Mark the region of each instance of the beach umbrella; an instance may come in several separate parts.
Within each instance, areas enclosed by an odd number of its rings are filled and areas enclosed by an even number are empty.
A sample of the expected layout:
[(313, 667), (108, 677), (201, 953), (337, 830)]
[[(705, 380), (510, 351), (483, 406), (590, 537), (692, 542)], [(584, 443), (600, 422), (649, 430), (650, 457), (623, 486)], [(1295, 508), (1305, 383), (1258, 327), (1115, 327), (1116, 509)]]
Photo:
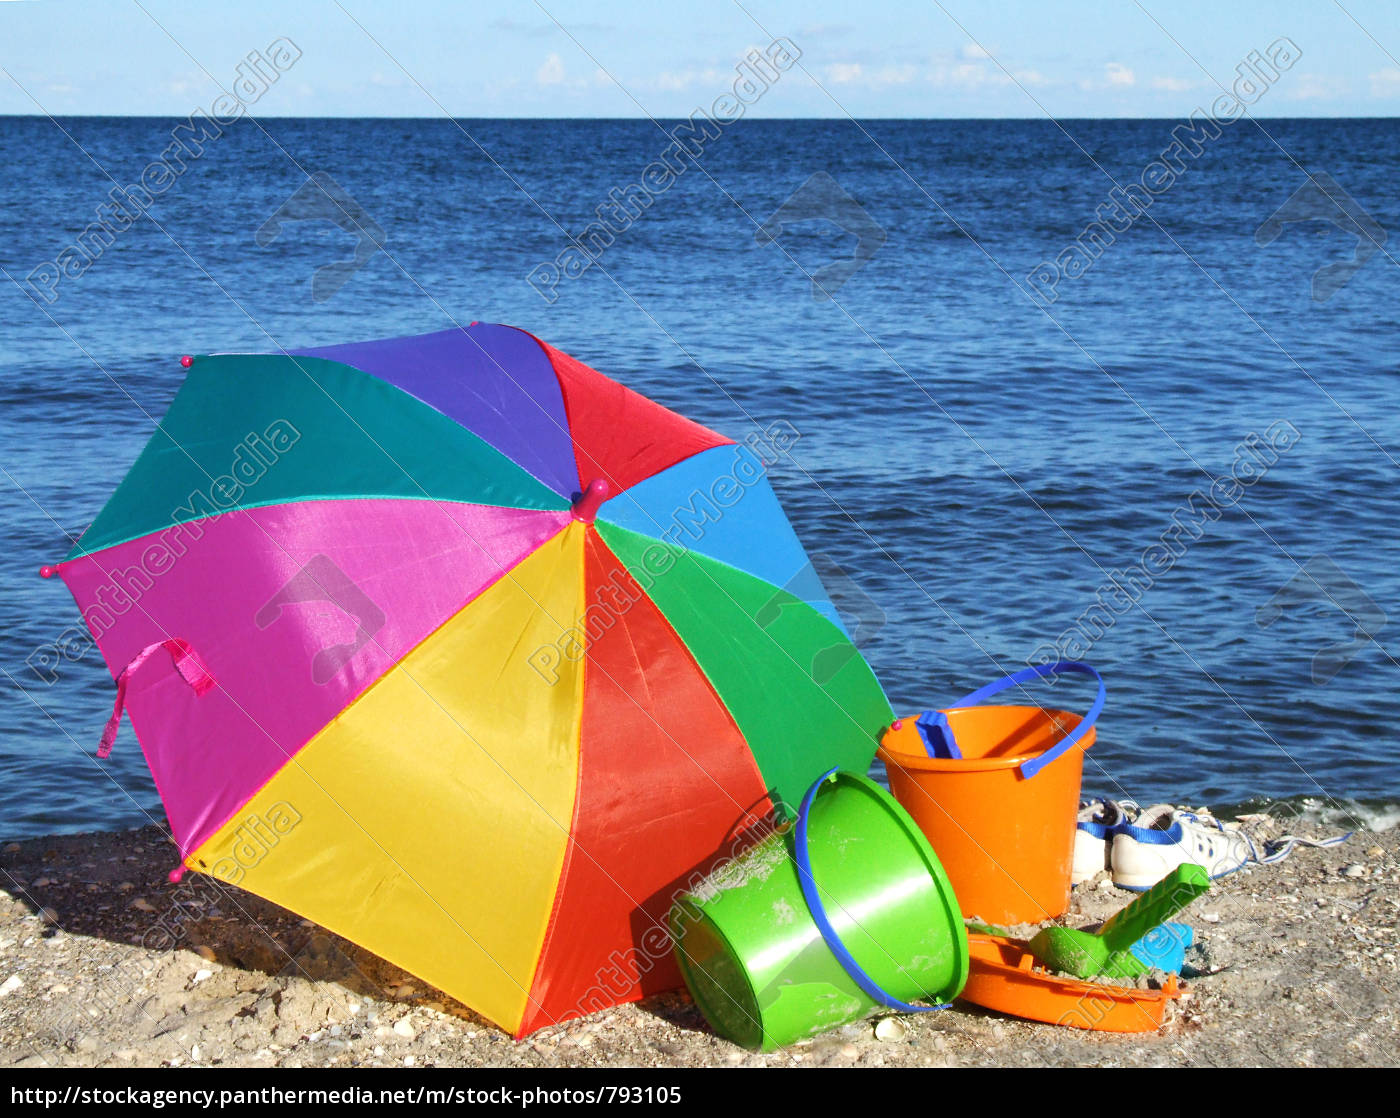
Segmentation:
[(658, 405), (516, 328), (475, 323), (468, 329), (289, 353), (182, 358), (186, 380), (135, 465), (66, 559), (43, 572), (65, 579), (117, 683), (117, 705), (98, 752), (110, 751), (124, 706), (147, 758), (185, 867), (249, 889), (381, 955), (517, 1034), (679, 984), (663, 924), (669, 902), (769, 812), (786, 813), (816, 776), (835, 766), (865, 771), (892, 712), (876, 680), (852, 645), (768, 483), (764, 467), (795, 435), (781, 424), (737, 443)]

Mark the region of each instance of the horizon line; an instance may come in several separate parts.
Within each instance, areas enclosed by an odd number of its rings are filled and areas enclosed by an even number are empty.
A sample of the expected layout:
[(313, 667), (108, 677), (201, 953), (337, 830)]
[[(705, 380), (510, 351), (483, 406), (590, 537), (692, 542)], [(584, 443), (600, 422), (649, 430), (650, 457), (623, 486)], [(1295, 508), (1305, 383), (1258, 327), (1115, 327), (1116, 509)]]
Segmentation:
[[(687, 121), (696, 113), (685, 116), (656, 115), (604, 116), (497, 115), (441, 114), (428, 115), (292, 114), (285, 113), (265, 114), (244, 113), (250, 118), (264, 120), (375, 120), (420, 121), (475, 120), (508, 121), (604, 121), (608, 122), (670, 120)], [(746, 120), (782, 122), (805, 121), (895, 121), (928, 122), (1002, 121), (1006, 122), (1051, 123), (1070, 120), (1135, 121), (1159, 121), (1190, 119), (1181, 115), (1081, 116), (865, 116), (851, 114), (840, 116), (758, 116), (738, 118), (726, 123), (726, 127)], [(9, 119), (181, 119), (195, 113), (89, 113), (85, 112), (27, 113), (0, 111), (0, 118)], [(1246, 114), (1240, 120), (1400, 120), (1400, 114)], [(1191, 112), (1205, 111), (1198, 107)]]

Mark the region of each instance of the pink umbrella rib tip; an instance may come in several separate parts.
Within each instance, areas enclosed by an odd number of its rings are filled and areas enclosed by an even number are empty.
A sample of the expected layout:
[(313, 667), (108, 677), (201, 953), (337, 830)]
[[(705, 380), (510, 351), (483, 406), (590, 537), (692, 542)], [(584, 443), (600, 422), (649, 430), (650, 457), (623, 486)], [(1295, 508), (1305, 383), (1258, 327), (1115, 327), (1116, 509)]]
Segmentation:
[(608, 497), (611, 491), (607, 480), (596, 478), (589, 482), (581, 496), (574, 503), (572, 509), (573, 519), (591, 524), (595, 519), (601, 505)]
[(168, 872), (168, 880), (173, 884), (178, 884), (183, 878), (186, 872), (186, 867), (183, 865), (179, 865)]
[(903, 723), (903, 719), (896, 719), (891, 725), (891, 729), (895, 731), (902, 729)]
[(192, 365), (194, 360), (191, 355), (183, 355), (180, 359), (180, 365), (184, 368), (189, 369)]
[(52, 577), (58, 573), (58, 567), (55, 565), (44, 565), (39, 568), (39, 573), (43, 578), (47, 579)]

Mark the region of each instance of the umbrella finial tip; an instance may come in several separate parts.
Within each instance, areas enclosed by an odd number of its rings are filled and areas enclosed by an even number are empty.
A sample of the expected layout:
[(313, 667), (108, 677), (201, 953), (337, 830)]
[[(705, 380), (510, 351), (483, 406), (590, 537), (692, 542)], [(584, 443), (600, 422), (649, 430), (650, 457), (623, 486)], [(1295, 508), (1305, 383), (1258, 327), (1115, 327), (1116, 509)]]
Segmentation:
[(602, 503), (609, 497), (611, 490), (609, 483), (603, 478), (594, 478), (588, 483), (580, 497), (573, 504), (573, 519), (589, 523), (593, 522)]
[(187, 354), (180, 357), (180, 362), (181, 366), (187, 369), (191, 367), (193, 363), (193, 357)]
[(42, 565), (39, 570), (39, 574), (46, 579), (53, 577), (57, 572), (57, 567), (52, 565)]

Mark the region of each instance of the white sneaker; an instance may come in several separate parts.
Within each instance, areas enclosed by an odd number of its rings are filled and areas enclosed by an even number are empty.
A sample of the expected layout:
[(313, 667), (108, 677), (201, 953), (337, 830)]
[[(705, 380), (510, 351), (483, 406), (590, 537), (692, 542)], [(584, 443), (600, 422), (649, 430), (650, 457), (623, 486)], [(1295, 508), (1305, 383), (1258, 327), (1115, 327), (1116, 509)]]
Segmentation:
[(1130, 801), (1095, 800), (1083, 805), (1078, 813), (1072, 862), (1071, 885), (1078, 885), (1093, 878), (1100, 872), (1110, 868), (1110, 842), (1118, 827), (1131, 821), (1137, 809), (1137, 804)]
[(1112, 834), (1110, 859), (1113, 884), (1126, 890), (1143, 891), (1154, 885), (1180, 864), (1191, 862), (1202, 866), (1212, 880), (1220, 878), (1249, 864), (1263, 861), (1250, 838), (1238, 829), (1228, 829), (1217, 821), (1178, 810), (1169, 805), (1157, 805), (1144, 810), (1134, 822), (1118, 825)]

